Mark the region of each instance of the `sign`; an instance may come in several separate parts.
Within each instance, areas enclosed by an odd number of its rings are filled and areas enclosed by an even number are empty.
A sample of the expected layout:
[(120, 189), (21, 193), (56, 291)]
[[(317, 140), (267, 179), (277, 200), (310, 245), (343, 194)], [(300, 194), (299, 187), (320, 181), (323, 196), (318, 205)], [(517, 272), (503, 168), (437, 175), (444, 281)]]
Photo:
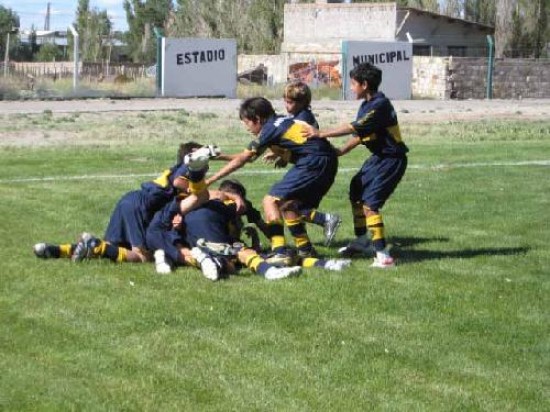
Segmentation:
[(348, 100), (355, 99), (355, 95), (349, 90), (350, 84), (349, 71), (355, 66), (361, 63), (369, 62), (382, 70), (382, 82), (378, 89), (391, 99), (410, 99), (412, 94), (412, 43), (404, 42), (381, 42), (359, 41), (342, 41), (343, 65), (344, 91), (344, 98)]
[(161, 94), (165, 97), (206, 97), (221, 96), (235, 98), (237, 83), (237, 47), (236, 40), (230, 39), (179, 38), (162, 38)]

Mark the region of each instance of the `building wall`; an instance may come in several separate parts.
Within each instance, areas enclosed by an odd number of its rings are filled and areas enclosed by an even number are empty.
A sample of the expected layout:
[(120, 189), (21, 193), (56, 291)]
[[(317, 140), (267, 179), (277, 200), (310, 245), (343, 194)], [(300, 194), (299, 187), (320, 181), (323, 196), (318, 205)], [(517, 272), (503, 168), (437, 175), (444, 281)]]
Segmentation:
[(395, 37), (396, 25), (396, 3), (353, 3), (349, 4), (285, 4), (284, 11), (284, 41), (281, 49), (283, 53), (295, 52), (326, 53), (340, 52), (342, 39), (349, 40), (386, 40), (393, 41)]
[[(487, 94), (487, 58), (463, 58), (413, 56), (412, 99), (485, 99)], [(493, 99), (540, 98), (550, 98), (550, 60), (544, 59), (496, 59), (493, 76)], [(328, 61), (341, 58), (340, 54), (299, 54), (291, 55), (291, 60), (284, 54), (264, 56), (256, 55), (239, 56), (238, 63), (238, 73), (257, 67), (260, 63), (266, 65), (273, 84), (286, 82), (288, 66), (298, 61)], [(342, 76), (348, 75), (341, 72)]]
[(443, 18), (436, 18), (429, 14), (412, 11), (406, 19), (407, 10), (403, 9), (398, 11), (398, 15), (399, 21), (404, 21), (397, 34), (396, 39), (403, 41), (408, 41), (406, 33), (409, 32), (414, 40), (414, 45), (430, 45), (433, 56), (446, 56), (450, 55), (449, 48), (453, 46), (466, 47), (466, 56), (478, 57), (479, 56), (486, 56), (487, 42), (486, 38), (488, 34), (493, 34), (494, 30), (484, 26), (471, 24), (460, 20), (447, 19)]

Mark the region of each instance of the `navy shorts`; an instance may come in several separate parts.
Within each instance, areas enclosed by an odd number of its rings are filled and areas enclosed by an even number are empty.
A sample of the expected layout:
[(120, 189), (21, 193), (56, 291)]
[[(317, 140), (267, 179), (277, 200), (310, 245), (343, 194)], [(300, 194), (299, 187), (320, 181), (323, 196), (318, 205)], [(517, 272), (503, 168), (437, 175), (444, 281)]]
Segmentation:
[(157, 212), (151, 222), (146, 233), (147, 246), (149, 250), (154, 251), (159, 249), (164, 250), (166, 256), (173, 264), (183, 264), (183, 258), (180, 253), (180, 247), (186, 245), (185, 238), (181, 233), (171, 227), (166, 225), (162, 220), (162, 212)]
[(381, 209), (389, 197), (394, 191), (404, 174), (407, 166), (407, 157), (380, 157), (373, 155), (365, 162), (358, 173), (351, 180), (349, 192), (349, 198), (352, 203), (361, 202), (370, 209), (375, 211)]
[(282, 180), (272, 186), (269, 195), (284, 200), (294, 200), (299, 201), (301, 208), (316, 208), (320, 205), (321, 200), (330, 189), (334, 181), (338, 166), (338, 160), (336, 156), (308, 156), (298, 160), (296, 164), (286, 173)]
[(146, 248), (146, 229), (152, 218), (151, 214), (148, 210), (145, 198), (140, 191), (133, 191), (127, 193), (120, 199), (111, 215), (110, 220), (105, 233), (104, 240), (114, 245), (127, 248), (135, 247)]

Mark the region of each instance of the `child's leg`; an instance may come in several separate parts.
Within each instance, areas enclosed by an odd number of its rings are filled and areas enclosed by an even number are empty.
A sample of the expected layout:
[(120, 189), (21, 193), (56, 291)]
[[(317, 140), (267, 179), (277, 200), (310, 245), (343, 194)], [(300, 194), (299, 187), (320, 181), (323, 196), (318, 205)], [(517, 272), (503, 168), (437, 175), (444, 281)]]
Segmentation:
[(325, 242), (324, 241), (325, 246), (329, 246), (334, 238), (339, 227), (342, 221), (340, 216), (338, 214), (321, 212), (315, 209), (304, 209), (300, 211), (306, 223), (311, 223), (323, 227)]
[(58, 245), (43, 243), (38, 243), (33, 246), (33, 251), (36, 256), (40, 258), (46, 259), (57, 258), (71, 258), (75, 248), (76, 248), (76, 244), (62, 244)]
[(282, 214), (279, 207), (279, 199), (269, 195), (266, 195), (263, 200), (263, 205), (268, 234), (271, 244), (271, 249), (275, 252), (285, 252), (286, 243), (284, 233), (284, 223)]
[(76, 262), (91, 258), (106, 258), (114, 262), (131, 262), (140, 263), (150, 260), (150, 254), (145, 250), (135, 247), (130, 250), (126, 248), (117, 246), (107, 242), (88, 233), (83, 233), (79, 242), (75, 248), (71, 259)]
[(269, 264), (254, 250), (249, 248), (244, 248), (239, 251), (237, 256), (239, 261), (254, 272), (268, 280), (276, 280), (297, 275), (301, 272), (301, 267), (297, 266), (289, 267), (276, 267)]
[(377, 252), (385, 250), (386, 246), (386, 241), (385, 236), (384, 225), (382, 216), (379, 211), (370, 209), (365, 205), (363, 207), (365, 216), (366, 216), (365, 222), (368, 229), (371, 234), (372, 243), (375, 251)]
[(303, 257), (315, 255), (315, 251), (308, 236), (304, 220), (302, 216), (296, 211), (288, 208), (284, 213), (284, 220), (288, 229), (292, 236), (299, 255)]
[(302, 260), (302, 267), (306, 268), (315, 267), (323, 268), (323, 269), (335, 271), (340, 271), (347, 267), (351, 264), (351, 259), (331, 259), (325, 260), (327, 259), (310, 258), (306, 258)]

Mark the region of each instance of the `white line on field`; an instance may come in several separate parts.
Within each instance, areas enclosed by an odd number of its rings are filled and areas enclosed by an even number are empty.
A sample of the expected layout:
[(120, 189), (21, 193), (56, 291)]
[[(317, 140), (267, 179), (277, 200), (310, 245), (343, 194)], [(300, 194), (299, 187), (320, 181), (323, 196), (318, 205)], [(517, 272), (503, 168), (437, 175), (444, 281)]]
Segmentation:
[[(149, 178), (158, 176), (160, 174), (121, 174), (99, 175), (52, 176), (22, 178), (0, 179), (0, 183), (15, 183), (38, 182), (51, 182), (81, 180), (107, 180), (139, 178)], [(428, 170), (436, 170), (460, 168), (487, 167), (506, 167), (529, 166), (550, 166), (550, 160), (533, 160), (531, 161), (503, 162), (487, 162), (465, 163), (426, 165), (409, 165), (409, 169)], [(283, 169), (254, 169), (248, 170), (244, 169), (234, 173), (234, 175), (249, 176), (271, 174), (282, 174), (287, 170)], [(339, 168), (338, 173), (347, 173), (356, 172), (359, 168)]]

